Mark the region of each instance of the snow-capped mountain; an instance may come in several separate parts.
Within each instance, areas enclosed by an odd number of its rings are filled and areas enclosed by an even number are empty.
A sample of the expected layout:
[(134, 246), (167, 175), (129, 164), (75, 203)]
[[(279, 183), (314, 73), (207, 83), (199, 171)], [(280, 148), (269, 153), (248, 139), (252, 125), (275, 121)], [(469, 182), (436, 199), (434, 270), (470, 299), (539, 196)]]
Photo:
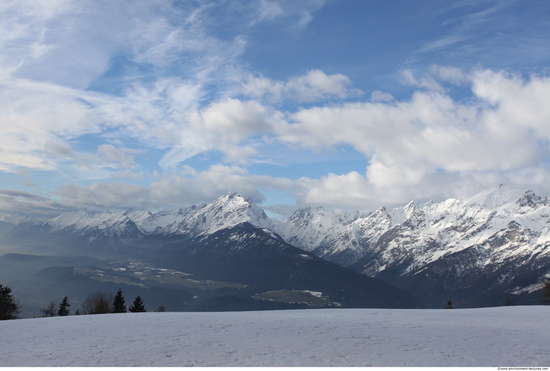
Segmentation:
[[(249, 223), (257, 228), (266, 229), (270, 231), (275, 229), (273, 223), (267, 216), (263, 210), (249, 200), (235, 193), (229, 193), (208, 204), (173, 210), (164, 210), (154, 213), (147, 210), (128, 209), (123, 211), (89, 212), (85, 210), (80, 210), (73, 212), (67, 212), (44, 222), (34, 222), (37, 228), (45, 229), (54, 234), (69, 234), (88, 237), (90, 241), (103, 238), (107, 238), (111, 240), (129, 240), (156, 234), (163, 235), (180, 235), (195, 236), (203, 234), (211, 234), (223, 229), (230, 228), (243, 223)], [(3, 216), (7, 220), (14, 221), (9, 225), (13, 226), (28, 221), (27, 217), (21, 216), (17, 219), (10, 216)]]
[(278, 233), (283, 236), (288, 243), (307, 251), (312, 251), (334, 237), (338, 235), (352, 222), (359, 217), (359, 212), (340, 214), (332, 210), (327, 210), (322, 207), (312, 208), (313, 207), (300, 208), (295, 212), (286, 220), (276, 225), (275, 227)]
[(242, 196), (235, 193), (229, 193), (219, 198), (211, 203), (202, 205), (198, 207), (189, 209), (178, 222), (168, 224), (161, 228), (158, 232), (165, 234), (188, 234), (192, 235), (211, 234), (224, 229), (230, 228), (243, 223), (249, 223), (258, 228), (272, 230), (274, 229), (274, 225), (261, 208)]
[(369, 274), (375, 274), (383, 269), (386, 264), (392, 265), (396, 260), (402, 260), (404, 255), (411, 256), (416, 264), (429, 263), (443, 256), (463, 250), (474, 245), (482, 244), (508, 228), (521, 229), (527, 238), (524, 242), (530, 246), (547, 246), (550, 241), (550, 200), (536, 195), (531, 191), (520, 192), (502, 185), (464, 201), (449, 199), (440, 203), (429, 202), (423, 205), (417, 205), (412, 202), (401, 208), (389, 210), (383, 207), (365, 216), (357, 216), (354, 220), (339, 218), (331, 211), (331, 222), (319, 222), (326, 211), (320, 208), (315, 210), (318, 215), (312, 215), (312, 209), (308, 208), (296, 211), (290, 218), (283, 222), (284, 228), (279, 228), (279, 233), (288, 241), (343, 265), (352, 264), (366, 255), (372, 255), (374, 250), (379, 249), (380, 255), (377, 262), (373, 262)]
[[(505, 302), (504, 296), (518, 296), (529, 293), (541, 288), (544, 276), (550, 273), (550, 200), (536, 195), (531, 191), (523, 192), (501, 185), (464, 201), (450, 199), (443, 202), (418, 205), (411, 203), (404, 207), (391, 210), (382, 208), (366, 216), (361, 216), (347, 225), (328, 226), (324, 234), (316, 230), (314, 234), (320, 242), (317, 246), (307, 246), (311, 251), (328, 260), (350, 267), (370, 276), (383, 278), (418, 295), (422, 287), (432, 291), (438, 290), (440, 295), (456, 295), (467, 305), (487, 299), (487, 303), (496, 301)], [(499, 298), (487, 295), (470, 300), (460, 290), (483, 286), (488, 290), (493, 289), (498, 291)], [(287, 227), (280, 233), (286, 240), (298, 240), (296, 244), (308, 244), (311, 240), (306, 233), (287, 234), (294, 229)], [(298, 218), (289, 218), (286, 223), (298, 225), (303, 222)], [(525, 285), (527, 275), (530, 283)], [(341, 229), (335, 234), (334, 229)]]
[(310, 207), (299, 209), (287, 219), (277, 226), (277, 231), (288, 242), (308, 251), (313, 251), (316, 255), (345, 266), (355, 262), (365, 255), (371, 246), (392, 226), (403, 222), (411, 216), (416, 205), (412, 202), (402, 208), (388, 210), (384, 207), (370, 213), (350, 212), (339, 214), (331, 210), (326, 210), (322, 207), (314, 208)]
[(50, 228), (52, 233), (71, 233), (83, 236), (88, 236), (92, 239), (103, 237), (114, 238), (140, 238), (141, 232), (135, 222), (129, 217), (130, 211), (118, 212), (90, 213), (84, 210), (80, 210), (75, 212), (70, 212), (64, 213), (44, 223), (44, 227)]

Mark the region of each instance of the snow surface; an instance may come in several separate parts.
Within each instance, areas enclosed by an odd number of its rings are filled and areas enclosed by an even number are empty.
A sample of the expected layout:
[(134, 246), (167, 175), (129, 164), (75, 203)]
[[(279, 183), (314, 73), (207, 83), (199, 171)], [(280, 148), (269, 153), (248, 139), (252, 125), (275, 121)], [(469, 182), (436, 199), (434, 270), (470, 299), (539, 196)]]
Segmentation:
[(550, 366), (550, 326), (548, 322), (550, 307), (509, 307), (474, 309), (432, 310), (344, 309), (207, 313), (135, 313), (62, 317), (0, 321), (1, 347), (0, 366), (275, 366), (424, 366), (453, 367), (466, 366), (541, 367)]

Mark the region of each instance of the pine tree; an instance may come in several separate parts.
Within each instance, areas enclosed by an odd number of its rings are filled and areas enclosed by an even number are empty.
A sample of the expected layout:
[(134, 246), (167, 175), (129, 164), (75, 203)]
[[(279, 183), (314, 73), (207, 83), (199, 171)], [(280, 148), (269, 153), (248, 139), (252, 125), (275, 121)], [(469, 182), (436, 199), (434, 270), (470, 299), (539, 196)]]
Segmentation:
[(66, 296), (65, 296), (59, 307), (58, 311), (58, 315), (61, 316), (68, 316), (69, 312), (68, 306), (69, 308), (70, 306), (70, 305), (68, 301), (68, 297)]
[(16, 319), (19, 312), (19, 307), (13, 296), (9, 287), (0, 284), (0, 320)]
[(126, 313), (127, 309), (125, 304), (125, 300), (123, 295), (122, 294), (122, 290), (119, 288), (113, 302), (113, 313)]
[(134, 299), (134, 301), (130, 307), (129, 306), (129, 311), (132, 312), (146, 312), (143, 302), (139, 295)]

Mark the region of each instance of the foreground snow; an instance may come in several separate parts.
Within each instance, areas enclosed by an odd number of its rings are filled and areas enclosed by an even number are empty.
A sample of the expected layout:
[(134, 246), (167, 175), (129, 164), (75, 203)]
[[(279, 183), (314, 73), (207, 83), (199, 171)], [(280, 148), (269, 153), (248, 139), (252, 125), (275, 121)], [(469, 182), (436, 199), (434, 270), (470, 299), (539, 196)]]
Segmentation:
[(79, 316), (1, 321), (2, 349), (0, 353), (0, 366), (532, 366), (550, 366), (550, 327), (548, 323), (550, 307), (503, 307), (499, 308), (440, 310), (411, 310), (343, 309), (211, 313), (143, 313)]

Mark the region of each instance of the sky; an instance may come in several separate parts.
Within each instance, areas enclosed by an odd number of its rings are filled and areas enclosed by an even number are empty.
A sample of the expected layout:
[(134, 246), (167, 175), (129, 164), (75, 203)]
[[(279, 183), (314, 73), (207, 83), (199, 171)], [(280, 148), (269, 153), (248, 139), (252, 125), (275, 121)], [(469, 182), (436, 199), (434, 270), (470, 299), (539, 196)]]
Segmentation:
[(519, 1), (373, 0), (207, 0), (201, 1), (3, 0), (0, 6), (0, 212), (18, 212), (44, 218), (75, 209), (99, 210), (135, 207), (152, 211), (208, 202), (228, 192), (237, 192), (252, 199), (275, 217), (285, 217), (297, 207), (312, 206), (366, 211), (409, 203), (467, 197), (501, 183), (550, 196), (550, 3), (546, 0)]

